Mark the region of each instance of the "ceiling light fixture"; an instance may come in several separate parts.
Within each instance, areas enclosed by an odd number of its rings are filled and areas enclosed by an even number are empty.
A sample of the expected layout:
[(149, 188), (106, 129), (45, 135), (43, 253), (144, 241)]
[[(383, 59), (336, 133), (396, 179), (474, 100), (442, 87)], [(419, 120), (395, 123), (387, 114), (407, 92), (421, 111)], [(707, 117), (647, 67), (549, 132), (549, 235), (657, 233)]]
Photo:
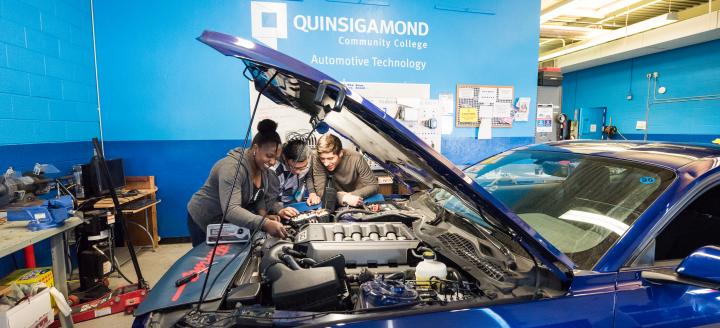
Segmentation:
[(541, 62), (571, 53), (592, 47), (625, 37), (643, 32), (666, 25), (676, 22), (679, 19), (677, 13), (668, 13), (630, 25), (625, 27), (610, 31), (588, 40), (580, 42), (574, 44), (543, 55), (539, 57), (539, 61)]
[(614, 19), (618, 17), (625, 16), (633, 12), (644, 8), (655, 4), (664, 0), (656, 0), (644, 4), (637, 7), (632, 8), (622, 12), (616, 15), (602, 19), (601, 21), (597, 22), (597, 24), (602, 24), (606, 22)]
[(550, 7), (542, 12), (540, 18), (540, 22), (541, 24), (553, 19), (554, 18), (560, 16), (569, 10), (574, 8), (579, 5), (582, 0), (566, 0)]
[[(598, 11), (603, 17), (608, 15), (619, 10), (627, 8), (643, 0), (621, 0), (607, 5), (599, 8)], [(625, 12), (623, 12), (620, 16), (625, 15)]]

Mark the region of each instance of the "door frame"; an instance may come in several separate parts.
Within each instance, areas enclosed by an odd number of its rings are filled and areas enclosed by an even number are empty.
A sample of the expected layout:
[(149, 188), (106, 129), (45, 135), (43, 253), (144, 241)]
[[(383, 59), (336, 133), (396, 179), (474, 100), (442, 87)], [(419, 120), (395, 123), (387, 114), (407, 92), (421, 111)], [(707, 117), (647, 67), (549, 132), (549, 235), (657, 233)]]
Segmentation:
[[(575, 110), (575, 121), (578, 127), (577, 130), (578, 135), (577, 138), (582, 140), (583, 130), (584, 126), (582, 121), (583, 109), (602, 109), (602, 121), (600, 127), (600, 132), (601, 136), (599, 140), (603, 140), (602, 137), (602, 129), (605, 127), (607, 119), (607, 106), (597, 106), (595, 107), (580, 107)], [(596, 139), (591, 139), (594, 140)]]

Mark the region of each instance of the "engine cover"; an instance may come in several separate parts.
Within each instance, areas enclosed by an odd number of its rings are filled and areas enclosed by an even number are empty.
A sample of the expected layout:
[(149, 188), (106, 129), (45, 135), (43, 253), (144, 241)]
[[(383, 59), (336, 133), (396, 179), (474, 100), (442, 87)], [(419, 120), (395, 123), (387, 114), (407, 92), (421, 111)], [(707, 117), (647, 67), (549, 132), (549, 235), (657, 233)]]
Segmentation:
[(343, 254), (348, 265), (358, 265), (362, 266), (408, 264), (408, 250), (418, 247), (419, 241), (408, 227), (400, 223), (330, 223), (328, 224), (310, 224), (298, 232), (295, 242), (295, 248), (306, 253), (309, 258), (319, 261), (339, 254)]

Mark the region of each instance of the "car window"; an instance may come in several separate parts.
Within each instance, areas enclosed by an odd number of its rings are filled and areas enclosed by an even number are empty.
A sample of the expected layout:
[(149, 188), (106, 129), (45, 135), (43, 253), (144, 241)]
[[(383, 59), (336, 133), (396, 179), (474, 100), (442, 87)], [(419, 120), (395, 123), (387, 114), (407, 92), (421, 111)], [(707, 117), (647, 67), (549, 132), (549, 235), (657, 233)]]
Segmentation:
[(535, 151), (508, 151), (467, 168), (466, 172), (479, 184), (513, 211), (539, 233), (570, 258), (581, 269), (591, 269), (600, 258), (625, 232), (644, 211), (666, 188), (674, 177), (674, 173), (663, 168), (626, 161), (572, 153)]
[(668, 226), (659, 233), (655, 240), (654, 259), (655, 263), (676, 263), (688, 256), (695, 250), (703, 246), (711, 245), (720, 246), (720, 201), (720, 186), (716, 186), (702, 194), (677, 215)]

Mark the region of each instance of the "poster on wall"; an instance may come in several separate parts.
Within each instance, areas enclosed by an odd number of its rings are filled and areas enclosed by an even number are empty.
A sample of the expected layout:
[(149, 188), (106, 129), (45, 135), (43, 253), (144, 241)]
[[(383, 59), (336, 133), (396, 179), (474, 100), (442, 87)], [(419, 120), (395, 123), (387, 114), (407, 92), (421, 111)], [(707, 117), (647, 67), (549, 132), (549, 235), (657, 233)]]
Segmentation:
[(536, 125), (536, 131), (539, 133), (543, 133), (552, 132), (553, 110), (553, 104), (537, 104)]
[(520, 97), (517, 102), (515, 108), (516, 106), (516, 112), (514, 118), (515, 121), (528, 121), (529, 117), (529, 109), (531, 101), (531, 97)]
[(514, 87), (510, 86), (494, 86), (467, 84), (457, 84), (456, 113), (456, 127), (480, 127), (483, 120), (488, 120), (492, 128), (511, 128), (514, 118), (513, 101)]
[(441, 134), (444, 135), (448, 135), (452, 134), (454, 127), (455, 120), (453, 115), (442, 115), (440, 121)]
[[(389, 116), (395, 118), (413, 132), (422, 140), (439, 152), (441, 148), (441, 131), (452, 132), (452, 127), (448, 130), (446, 126), (441, 126), (443, 107), (439, 99), (428, 99), (430, 94), (430, 84), (343, 82), (352, 91), (358, 93), (384, 111)], [(290, 110), (284, 105), (278, 105), (265, 97), (261, 97), (256, 118), (256, 122), (266, 118), (274, 120), (278, 123), (277, 131), (283, 140), (287, 140), (289, 136), (295, 133), (310, 133), (309, 117), (306, 113), (295, 110)], [(251, 85), (249, 97), (253, 100), (257, 98), (257, 92)], [(340, 137), (344, 147), (354, 147), (350, 141)]]
[(441, 105), (442, 109), (442, 115), (452, 115), (454, 112), (453, 101), (453, 97), (452, 93), (441, 93), (438, 95), (438, 99)]
[(478, 140), (483, 139), (491, 139), (492, 137), (492, 124), (491, 120), (487, 119), (482, 119), (481, 122), (480, 126), (478, 128), (477, 134), (477, 138)]
[(441, 99), (430, 99), (430, 84), (363, 82), (343, 82), (349, 89), (358, 93), (385, 111), (390, 116), (396, 119), (427, 144), (440, 152), (442, 128), (440, 125), (442, 112), (446, 110)]
[(427, 144), (439, 152), (441, 148), (441, 128), (438, 121), (440, 119), (442, 108), (439, 100), (435, 99), (405, 98), (398, 98), (398, 107), (402, 115), (396, 114), (395, 117), (406, 127)]

